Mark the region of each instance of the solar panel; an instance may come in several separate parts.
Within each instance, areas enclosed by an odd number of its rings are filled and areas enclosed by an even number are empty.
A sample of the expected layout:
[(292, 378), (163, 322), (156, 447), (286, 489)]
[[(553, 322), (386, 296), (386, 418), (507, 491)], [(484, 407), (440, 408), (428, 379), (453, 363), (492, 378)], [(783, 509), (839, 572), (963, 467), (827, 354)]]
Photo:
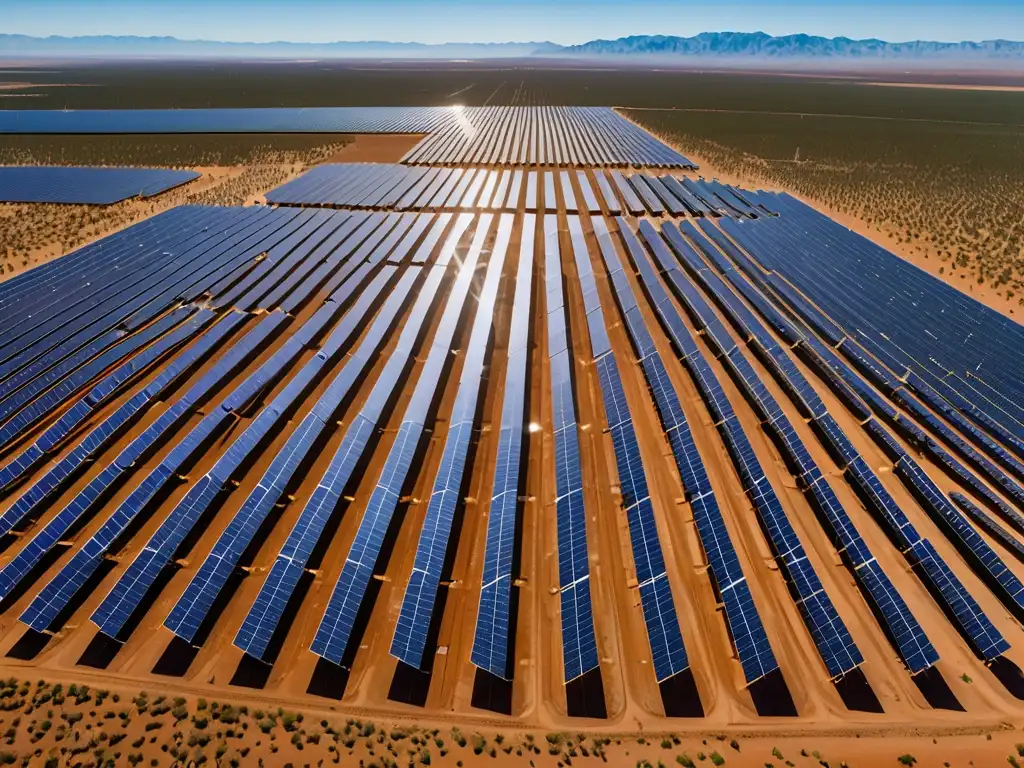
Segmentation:
[(870, 595), (873, 602), (883, 617), (890, 632), (892, 641), (899, 650), (904, 663), (913, 675), (932, 667), (939, 659), (938, 654), (912, 616), (909, 609), (901, 596), (891, 585), (877, 561), (871, 560), (857, 569), (858, 580), (865, 592)]
[[(123, 628), (123, 623), (135, 610), (164, 567), (168, 564), (186, 537), (241, 465), (280, 423), (295, 401), (309, 386), (328, 358), (314, 356), (296, 375), (287, 387), (249, 425), (236, 439), (206, 475), (197, 482), (174, 508), (151, 538), (139, 556), (132, 562), (92, 617), (95, 622), (105, 634), (116, 637)], [(328, 343), (335, 347), (334, 355), (340, 347), (340, 340), (334, 340), (335, 336), (352, 337), (360, 318), (366, 314), (379, 292), (386, 287), (393, 271), (384, 270), (368, 288), (361, 301), (356, 303), (346, 317), (351, 322), (336, 329)], [(251, 381), (264, 379), (264, 371), (279, 369), (285, 362), (294, 361), (302, 345), (291, 351), (290, 361), (275, 355), (226, 398), (221, 408), (239, 407), (247, 397), (243, 392), (252, 389)], [(341, 313), (341, 306), (330, 304), (336, 316)]]
[(152, 168), (9, 166), (0, 168), (0, 202), (13, 203), (47, 203), (109, 205), (133, 197), (151, 197), (198, 178), (200, 174), (193, 171)]
[[(406, 367), (427, 312), (434, 302), (436, 289), (424, 294), (425, 285), (407, 324), (361, 412), (350, 425), (331, 463), (309, 501), (303, 509), (235, 639), (235, 644), (253, 657), (262, 658), (295, 587), (304, 565), (319, 539), (328, 520), (340, 502), (342, 494), (373, 434), (384, 404)], [(465, 264), (475, 263), (475, 256), (463, 262), (455, 286), (468, 282)], [(458, 242), (471, 217), (459, 218), (466, 225), (449, 234), (449, 242)], [(372, 564), (355, 564), (358, 570), (356, 575), (368, 579)], [(363, 518), (372, 522), (376, 519), (382, 524), (388, 522), (384, 513), (377, 519), (371, 514)], [(375, 541), (380, 532), (371, 527), (367, 534), (373, 534)], [(396, 457), (400, 464), (409, 460), (406, 455)], [(382, 500), (378, 500), (375, 506), (383, 513)], [(366, 539), (363, 546), (373, 546), (373, 541)], [(439, 258), (437, 269), (442, 269), (445, 264)]]
[(486, 278), (480, 294), (473, 326), (441, 460), (418, 543), (412, 573), (406, 590), (391, 647), (391, 654), (407, 664), (421, 669), (426, 645), (426, 628), (430, 625), (448, 544), (461, 490), (481, 385), (489, 336), (505, 257), (512, 231), (513, 215), (503, 215), (499, 221), (497, 237), (488, 262)]
[(912, 548), (910, 554), (919, 569), (923, 570), (928, 580), (943, 597), (945, 603), (950, 609), (961, 632), (969, 641), (979, 656), (986, 661), (991, 661), (1003, 654), (1010, 646), (994, 626), (974, 599), (957, 579), (928, 540), (920, 539)]
[(652, 215), (659, 216), (665, 213), (665, 208), (652, 189), (647, 183), (647, 176), (636, 173), (627, 178), (630, 184), (642, 200), (647, 209)]
[(590, 599), (585, 514), (575, 408), (572, 387), (571, 364), (565, 344), (564, 329), (568, 321), (562, 294), (562, 275), (557, 216), (548, 214), (544, 219), (545, 282), (548, 295), (547, 310), (554, 438), (555, 445), (556, 513), (558, 536), (559, 580), (561, 591), (563, 658), (566, 683), (598, 667), (598, 663)]
[(603, 173), (594, 170), (594, 175), (604, 203), (605, 209), (609, 215), (617, 215), (622, 213), (622, 208), (609, 181), (607, 176)]
[(1024, 561), (1024, 545), (1015, 537), (1005, 530), (1001, 525), (962, 494), (954, 491), (949, 496), (965, 514), (976, 524), (1000, 542), (1003, 546), (1009, 550), (1020, 560)]
[[(313, 652), (337, 664), (343, 663), (353, 626), (403, 488), (408, 481), (413, 459), (423, 431), (426, 410), (435, 398), (442, 377), (431, 372), (435, 365), (449, 357), (456, 323), (461, 315), (479, 257), (490, 228), (491, 214), (484, 214), (457, 278), (446, 299), (445, 310), (393, 444), (369, 501), (316, 635), (310, 647)], [(410, 661), (421, 659), (425, 637), (419, 632), (403, 635), (401, 623), (395, 637), (401, 654)], [(492, 254), (485, 280), (484, 295), (491, 294), (491, 299), (483, 298), (478, 308), (492, 302), (500, 281), (503, 258)], [(465, 443), (458, 440), (458, 431), (467, 421), (454, 416), (452, 428), (457, 430), (451, 453), (444, 456), (450, 463), (456, 456), (464, 463), (468, 444), (468, 431)], [(471, 343), (483, 344), (490, 329), (491, 312), (486, 312), (483, 331), (475, 323)], [(442, 498), (434, 511), (454, 515), (454, 499), (449, 506)], [(417, 563), (422, 569), (430, 566), (431, 553), (417, 553)], [(450, 495), (454, 490), (445, 484), (439, 491)], [(476, 373), (477, 387), (483, 364), (482, 357)], [(438, 581), (440, 563), (435, 561)], [(434, 555), (434, 561), (443, 560), (443, 556)]]
[(587, 211), (592, 214), (601, 214), (601, 208), (593, 188), (585, 172), (581, 170), (576, 172), (576, 177), (582, 193), (584, 205)]
[[(282, 496), (298, 470), (313, 450), (317, 440), (363, 370), (370, 364), (402, 309), (419, 276), (417, 268), (409, 266), (394, 286), (359, 346), (326, 389), (313, 409), (292, 433), (269, 467), (227, 527), (171, 612), (165, 624), (173, 632), (187, 641), (193, 641), (220, 591), (272, 508)], [(442, 266), (432, 269), (422, 286), (422, 302), (429, 303), (445, 271)], [(107, 621), (103, 622), (115, 635), (118, 628)], [(418, 326), (408, 333), (418, 333)]]
[(625, 176), (620, 171), (611, 171), (610, 174), (612, 181), (616, 186), (625, 206), (625, 211), (635, 216), (641, 216), (645, 214), (646, 210), (641, 200), (634, 190), (627, 181)]
[(896, 463), (895, 472), (919, 499), (926, 510), (945, 531), (954, 545), (963, 552), (972, 569), (991, 582), (995, 593), (1010, 610), (1019, 610), (1024, 604), (1024, 585), (992, 548), (975, 530), (959, 511), (949, 503), (938, 488), (921, 468), (908, 456)]
[(508, 357), (500, 422), (491, 426), (499, 431), (494, 477), (487, 526), (481, 593), (471, 658), (472, 663), (498, 677), (510, 679), (512, 675), (508, 657), (513, 552), (519, 489), (521, 485), (521, 457), (527, 375), (527, 365), (532, 287), (535, 217), (527, 215), (523, 220), (521, 242), (508, 344)]

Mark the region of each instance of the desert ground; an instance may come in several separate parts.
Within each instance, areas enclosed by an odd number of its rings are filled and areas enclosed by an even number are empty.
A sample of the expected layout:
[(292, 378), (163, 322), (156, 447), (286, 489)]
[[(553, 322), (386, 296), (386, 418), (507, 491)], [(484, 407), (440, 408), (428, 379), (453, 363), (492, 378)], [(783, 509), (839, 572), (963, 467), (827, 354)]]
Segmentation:
[[(28, 588), (0, 603), (0, 733), (0, 763), (55, 766), (126, 764), (548, 766), (607, 764), (618, 766), (991, 766), (1024, 762), (1024, 632), (891, 471), (891, 464), (833, 392), (796, 357), (795, 363), (914, 524), (933, 542), (1013, 647), (1005, 657), (1018, 671), (1012, 683), (978, 660), (841, 477), (841, 471), (760, 360), (747, 356), (785, 411), (870, 546), (940, 652), (937, 690), (914, 682), (898, 660), (808, 502), (740, 391), (675, 298), (674, 304), (714, 370), (824, 584), (865, 656), (864, 680), (878, 706), (851, 706), (840, 687), (830, 682), (762, 535), (722, 439), (650, 306), (642, 301), (644, 319), (665, 359), (782, 668), (781, 708), (744, 684), (667, 443), (618, 310), (588, 213), (580, 215), (611, 342), (634, 418), (692, 669), (692, 688), (685, 692), (660, 689), (653, 676), (618, 487), (596, 371), (590, 361), (583, 296), (575, 275), (564, 204), (558, 200), (559, 241), (571, 336), (600, 666), (600, 687), (565, 686), (562, 680), (552, 434), (544, 290), (534, 288), (528, 434), (513, 682), (505, 688), (483, 685), (468, 658), (479, 595), (487, 504), (497, 443), (490, 425), (500, 416), (514, 282), (527, 212), (519, 205), (499, 293), (465, 506), (427, 676), (408, 673), (388, 653), (465, 357), (457, 353), (441, 379), (434, 425), (379, 579), (351, 670), (325, 669), (307, 649), (416, 383), (452, 280), (447, 276), (415, 358), (351, 498), (339, 512), (327, 554), (305, 586), (271, 666), (255, 665), (230, 643), (299, 511), (313, 493), (343, 434), (338, 425), (290, 494), (199, 648), (183, 647), (161, 623), (271, 459), (327, 386), (321, 380), (211, 516), (123, 644), (104, 646), (89, 616), (195, 478), (203, 476), (256, 414), (248, 412), (214, 443), (182, 482), (152, 509), (53, 634), (32, 633), (17, 621), (36, 591)], [(877, 176), (843, 188), (844, 168), (829, 176), (831, 160), (804, 160), (790, 173), (748, 149), (749, 119), (732, 114), (740, 140), (717, 139), (689, 112), (657, 106), (654, 87), (631, 102), (625, 97), (637, 74), (450, 67), (344, 69), (345, 82), (362, 83), (354, 98), (368, 98), (384, 84), (408, 78), (414, 98), (429, 101), (440, 89), (453, 98), (552, 104), (571, 97), (611, 104), (700, 164), (700, 171), (676, 174), (792, 193), (986, 305), (1018, 320), (1019, 222), (998, 230), (976, 220), (958, 226), (982, 230), (1011, 276), (1002, 281), (965, 236), (954, 246), (930, 216), (954, 219), (925, 186), (899, 187), (873, 208), (863, 201)], [(4, 279), (179, 204), (258, 205), (268, 191), (318, 163), (396, 162), (420, 136), (285, 136), (232, 147), (233, 137), (204, 137), (171, 149), (152, 137), (133, 137), (130, 158), (201, 170), (203, 178), (163, 196), (104, 208), (0, 205), (0, 237), (7, 249)], [(125, 164), (123, 139), (1, 137), (0, 163)], [(2, 566), (134, 437), (160, 417), (162, 406), (149, 410), (55, 498), (28, 530), (3, 542)], [(164, 441), (34, 578), (44, 584), (199, 418), (199, 412)], [(727, 81), (723, 102), (737, 102), (754, 75), (673, 73), (687, 102)], [(288, 327), (225, 385), (225, 392), (267, 361), (323, 303), (320, 295), (297, 310)], [(338, 416), (344, 426), (360, 411), (397, 340), (394, 332)], [(957, 177), (961, 196), (995, 188), (1006, 206), (1019, 199), (1020, 179), (1011, 168), (1003, 179)], [(93, 68), (54, 77), (109, 84), (72, 93), (139, 86), (143, 75)], [(158, 376), (151, 370), (89, 417), (95, 425)], [(920, 89), (953, 98), (1020, 98), (971, 86)], [(944, 492), (963, 489), (924, 457), (914, 455)], [(788, 85), (777, 90), (782, 111), (813, 96)], [(46, 470), (45, 463), (0, 500), (0, 512)], [(534, 240), (534, 286), (544, 284), (543, 237)], [(38, 431), (0, 448), (1, 465), (29, 444)], [(919, 100), (920, 119), (941, 122), (944, 105)], [(167, 395), (182, 393), (216, 362), (211, 358)], [(883, 113), (904, 88), (857, 88), (881, 95)], [(473, 315), (467, 309), (454, 345), (464, 352)], [(213, 94), (225, 94), (218, 75), (200, 77)], [(285, 71), (270, 82), (285, 90), (299, 76)], [(309, 94), (331, 80), (306, 71)], [(995, 539), (985, 536), (1017, 573), (1021, 567)], [(665, 713), (685, 698), (689, 717)], [(282, 380), (260, 398), (265, 404), (287, 384)], [(906, 207), (922, 212), (920, 221), (901, 218)], [(1004, 126), (1007, 138), (1024, 130), (1018, 122)], [(627, 269), (634, 293), (641, 296), (641, 281)]]

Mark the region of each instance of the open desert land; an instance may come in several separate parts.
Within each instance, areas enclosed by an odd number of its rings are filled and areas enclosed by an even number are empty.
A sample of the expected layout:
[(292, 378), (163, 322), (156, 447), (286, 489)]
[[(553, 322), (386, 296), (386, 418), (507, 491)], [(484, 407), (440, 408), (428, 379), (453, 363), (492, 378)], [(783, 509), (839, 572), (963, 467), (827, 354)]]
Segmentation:
[[(30, 764), (493, 765), (982, 766), (1024, 762), (1024, 604), (1019, 402), (1013, 402), (1019, 312), (1021, 164), (994, 162), (1021, 149), (1014, 92), (863, 87), (836, 79), (485, 64), (366, 65), (160, 64), (58, 68), (50, 79), (95, 84), (37, 100), (92, 98), (77, 107), (150, 107), (163, 82), (168, 106), (337, 105), (497, 105), (608, 104), (701, 167), (646, 168), (648, 176), (670, 176), (719, 210), (667, 215), (645, 205), (620, 217), (601, 192), (604, 169), (516, 165), (524, 186), (497, 200), (512, 165), (456, 161), (447, 184), (406, 208), (355, 183), (328, 205), (312, 198), (279, 205), (267, 193), (315, 167), (337, 178), (413, 154), (425, 134), (0, 136), (2, 164), (153, 165), (201, 170), (201, 179), (156, 197), (104, 207), (0, 205), (9, 256), (0, 298), (7, 338), (0, 343), (0, 590), (1, 762)], [(969, 373), (970, 343), (943, 380), (982, 410), (940, 411), (924, 350), (945, 362), (954, 351), (895, 333), (853, 361), (863, 337), (829, 338), (831, 323), (865, 323), (856, 296), (873, 297), (872, 276), (842, 271), (865, 245), (824, 227), (814, 208), (926, 271), (919, 311), (952, 301), (939, 280), (1011, 319), (959, 305), (1005, 356)], [(507, 663), (482, 666), (478, 634), (489, 587), (507, 582)], [(785, 267), (776, 254), (834, 238), (833, 278), (853, 300)], [(440, 583), (412, 624), (403, 621), (408, 586), (428, 572)], [(568, 153), (585, 130), (578, 124), (554, 131), (547, 151)], [(102, 347), (59, 346), (86, 317)], [(148, 304), (130, 303), (129, 282), (162, 280)], [(816, 488), (792, 461), (796, 445), (824, 478)], [(420, 663), (395, 658), (411, 635), (424, 644)], [(991, 526), (957, 512), (948, 494), (962, 494)], [(213, 591), (193, 592), (223, 559), (228, 568)], [(24, 287), (46, 260), (50, 295)], [(869, 499), (850, 467), (853, 453), (875, 489)], [(499, 477), (512, 477), (510, 506), (493, 499)], [(217, 208), (165, 223), (182, 204)], [(989, 112), (963, 123), (948, 116), (984, 104)], [(111, 233), (150, 249), (139, 262)], [(926, 540), (942, 568), (914, 559)], [(675, 622), (647, 599), (656, 584)], [(692, 449), (680, 448), (678, 419), (692, 432)], [(91, 278), (95, 300), (72, 286)], [(791, 425), (787, 448), (772, 423)], [(906, 467), (928, 478), (914, 491)], [(534, 201), (524, 171), (538, 171)], [(495, 540), (511, 553), (494, 565)], [(833, 350), (830, 364), (807, 339)], [(507, 508), (509, 529), (490, 524)], [(54, 259), (88, 242), (94, 250)], [(651, 652), (660, 637), (670, 661)]]
[[(1022, 225), (1017, 209), (1024, 185), (1019, 169), (1024, 168), (1024, 95), (1014, 91), (868, 87), (868, 82), (934, 85), (1020, 87), (1024, 81), (1019, 69), (886, 69), (883, 65), (845, 72), (811, 67), (803, 71), (697, 70), (661, 65), (618, 65), (537, 59), (490, 62), (317, 61), (303, 62), (133, 62), (131, 66), (101, 62), (28, 66), (33, 83), (83, 83), (91, 88), (41, 90), (30, 106), (42, 109), (255, 107), (407, 104), (522, 105), (566, 104), (616, 106), (629, 117), (702, 163), (703, 175), (736, 178), (754, 187), (785, 189), (857, 226), (922, 267), (1006, 312), (1021, 309)], [(2, 76), (16, 83), (30, 78), (10, 69)]]

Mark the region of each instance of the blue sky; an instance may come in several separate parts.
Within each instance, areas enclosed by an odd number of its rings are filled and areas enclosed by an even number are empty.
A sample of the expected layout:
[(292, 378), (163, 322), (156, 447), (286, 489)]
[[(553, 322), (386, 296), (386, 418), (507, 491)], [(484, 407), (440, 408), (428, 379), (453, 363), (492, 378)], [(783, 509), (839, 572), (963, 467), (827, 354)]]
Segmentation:
[(761, 0), (757, 2), (721, 0), (387, 0), (0, 0), (0, 32), (36, 35), (165, 35), (188, 39), (325, 42), (339, 40), (391, 40), (433, 43), (549, 40), (564, 44), (636, 34), (690, 35), (703, 31), (764, 31), (775, 35), (799, 32), (829, 36), (878, 37), (888, 40), (927, 39), (950, 41), (1001, 38), (1024, 40), (1024, 0), (980, 0), (971, 3), (946, 0)]

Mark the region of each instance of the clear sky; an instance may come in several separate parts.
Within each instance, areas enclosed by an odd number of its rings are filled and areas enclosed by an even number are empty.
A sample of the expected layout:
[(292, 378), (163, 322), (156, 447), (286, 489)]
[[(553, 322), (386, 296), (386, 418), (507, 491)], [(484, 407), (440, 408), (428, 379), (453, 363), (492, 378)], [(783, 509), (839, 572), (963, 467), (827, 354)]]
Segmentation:
[(944, 0), (744, 0), (421, 0), (0, 0), (0, 32), (39, 36), (113, 34), (256, 42), (279, 40), (314, 42), (369, 40), (451, 42), (552, 41), (563, 45), (636, 34), (692, 35), (704, 31), (762, 31), (775, 35), (801, 32), (826, 36), (877, 37), (891, 41), (918, 39), (952, 41), (1000, 38), (1024, 41), (1024, 0), (978, 0), (971, 2)]

